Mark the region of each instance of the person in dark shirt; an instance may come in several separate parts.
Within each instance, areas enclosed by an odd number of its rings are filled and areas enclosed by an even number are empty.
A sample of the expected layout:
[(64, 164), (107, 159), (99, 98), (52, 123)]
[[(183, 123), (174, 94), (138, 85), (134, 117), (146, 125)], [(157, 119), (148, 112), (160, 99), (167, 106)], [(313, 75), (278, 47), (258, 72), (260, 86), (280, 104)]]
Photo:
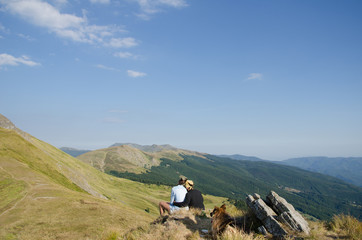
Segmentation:
[(185, 186), (188, 192), (187, 193), (183, 202), (175, 202), (173, 203), (175, 206), (182, 207), (196, 208), (204, 210), (205, 208), (203, 202), (203, 198), (201, 192), (198, 190), (193, 188), (194, 184), (192, 180), (187, 180), (185, 184)]

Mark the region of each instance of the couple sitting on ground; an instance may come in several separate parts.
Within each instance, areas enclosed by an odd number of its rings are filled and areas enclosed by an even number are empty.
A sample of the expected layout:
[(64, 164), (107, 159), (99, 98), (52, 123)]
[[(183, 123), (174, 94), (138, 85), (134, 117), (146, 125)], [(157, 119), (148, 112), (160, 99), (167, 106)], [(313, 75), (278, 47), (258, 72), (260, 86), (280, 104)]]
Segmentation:
[(160, 215), (163, 216), (165, 211), (171, 213), (178, 210), (182, 208), (184, 209), (195, 208), (204, 210), (203, 198), (201, 192), (193, 188), (194, 184), (192, 180), (188, 180), (185, 176), (180, 176), (180, 178), (177, 186), (173, 187), (171, 191), (171, 198), (169, 203), (167, 202), (161, 201), (159, 204)]

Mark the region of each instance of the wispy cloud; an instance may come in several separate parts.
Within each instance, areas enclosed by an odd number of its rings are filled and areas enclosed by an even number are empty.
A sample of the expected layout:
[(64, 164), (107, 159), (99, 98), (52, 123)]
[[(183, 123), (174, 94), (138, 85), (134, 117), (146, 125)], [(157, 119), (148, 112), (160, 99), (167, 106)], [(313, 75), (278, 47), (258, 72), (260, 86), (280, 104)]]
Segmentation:
[(33, 61), (27, 56), (24, 55), (20, 57), (15, 57), (11, 55), (4, 53), (2, 54), (0, 54), (0, 66), (10, 65), (11, 66), (17, 66), (20, 64), (26, 65), (31, 67), (40, 65), (42, 64)]
[(163, 7), (167, 7), (182, 8), (188, 6), (186, 0), (133, 0), (131, 1), (137, 2), (141, 9), (141, 13), (137, 14), (139, 17), (147, 20), (151, 17), (149, 16), (156, 13), (161, 12)]
[(134, 38), (130, 37), (126, 37), (128, 38), (111, 38), (109, 42), (105, 44), (108, 46), (116, 48), (128, 48), (139, 45), (138, 44), (137, 42)]
[(143, 77), (147, 75), (146, 73), (134, 71), (133, 70), (129, 70), (127, 71), (128, 75), (129, 76), (135, 78), (139, 77)]
[(109, 4), (110, 2), (110, 0), (90, 0), (91, 3), (96, 4), (94, 3), (105, 4)]
[(0, 23), (0, 31), (5, 31), (5, 27)]
[(29, 41), (34, 41), (35, 39), (27, 35), (21, 34), (22, 33), (18, 34), (18, 36)]
[(114, 56), (119, 58), (128, 59), (132, 59), (136, 60), (141, 58), (140, 56), (132, 54), (133, 53), (127, 52), (118, 52), (114, 53)]
[(137, 42), (134, 38), (126, 37), (127, 38), (118, 37), (115, 35), (125, 31), (119, 27), (115, 26), (92, 25), (88, 23), (85, 10), (82, 17), (72, 14), (62, 13), (54, 6), (49, 3), (42, 0), (0, 0), (0, 2), (4, 7), (4, 9), (15, 15), (19, 16), (28, 22), (34, 25), (48, 29), (51, 32), (62, 38), (78, 42), (94, 44), (117, 48), (137, 46)]
[(262, 80), (263, 76), (263, 74), (259, 73), (250, 73), (247, 79), (248, 80)]
[(106, 70), (111, 71), (120, 71), (118, 69), (106, 66), (101, 64), (97, 64), (96, 66), (95, 64), (95, 67)]
[[(5, 25), (4, 27), (3, 25), (0, 21), (0, 32), (2, 32), (6, 34), (9, 34), (10, 32), (10, 30), (6, 28), (5, 29)], [(0, 10), (1, 12), (1, 7)]]

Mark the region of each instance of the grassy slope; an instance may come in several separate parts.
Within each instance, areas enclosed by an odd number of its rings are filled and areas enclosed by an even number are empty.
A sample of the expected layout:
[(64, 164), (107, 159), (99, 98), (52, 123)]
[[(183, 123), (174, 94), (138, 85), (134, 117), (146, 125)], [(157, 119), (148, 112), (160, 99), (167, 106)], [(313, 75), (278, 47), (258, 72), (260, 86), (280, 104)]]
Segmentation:
[[(157, 204), (161, 199), (166, 201), (169, 197), (170, 187), (145, 184), (117, 178), (107, 175), (84, 163), (66, 154), (53, 146), (31, 137), (29, 142), (13, 131), (0, 128), (0, 239), (103, 239), (115, 232), (121, 234), (139, 225), (147, 224), (155, 219), (158, 215)], [(219, 204), (226, 199), (209, 196), (205, 196), (206, 207), (210, 208)]]

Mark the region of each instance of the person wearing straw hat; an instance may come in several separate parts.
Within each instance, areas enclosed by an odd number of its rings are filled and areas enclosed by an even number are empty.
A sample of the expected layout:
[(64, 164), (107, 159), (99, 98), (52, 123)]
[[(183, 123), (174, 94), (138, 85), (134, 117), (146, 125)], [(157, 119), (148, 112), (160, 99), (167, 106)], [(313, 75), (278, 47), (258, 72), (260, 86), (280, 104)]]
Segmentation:
[(173, 205), (180, 207), (184, 207), (195, 208), (204, 210), (205, 208), (203, 203), (203, 199), (202, 195), (200, 191), (196, 189), (194, 189), (194, 184), (192, 180), (187, 180), (185, 184), (186, 190), (187, 188), (187, 193), (183, 202), (173, 202)]
[(173, 202), (180, 202), (184, 201), (187, 191), (184, 185), (187, 180), (187, 178), (186, 177), (181, 175), (177, 186), (176, 186), (171, 189), (171, 195), (170, 202), (161, 201), (159, 204), (159, 208), (160, 214), (162, 217), (166, 211), (169, 213), (171, 213), (175, 211), (180, 209), (180, 207), (173, 204)]

